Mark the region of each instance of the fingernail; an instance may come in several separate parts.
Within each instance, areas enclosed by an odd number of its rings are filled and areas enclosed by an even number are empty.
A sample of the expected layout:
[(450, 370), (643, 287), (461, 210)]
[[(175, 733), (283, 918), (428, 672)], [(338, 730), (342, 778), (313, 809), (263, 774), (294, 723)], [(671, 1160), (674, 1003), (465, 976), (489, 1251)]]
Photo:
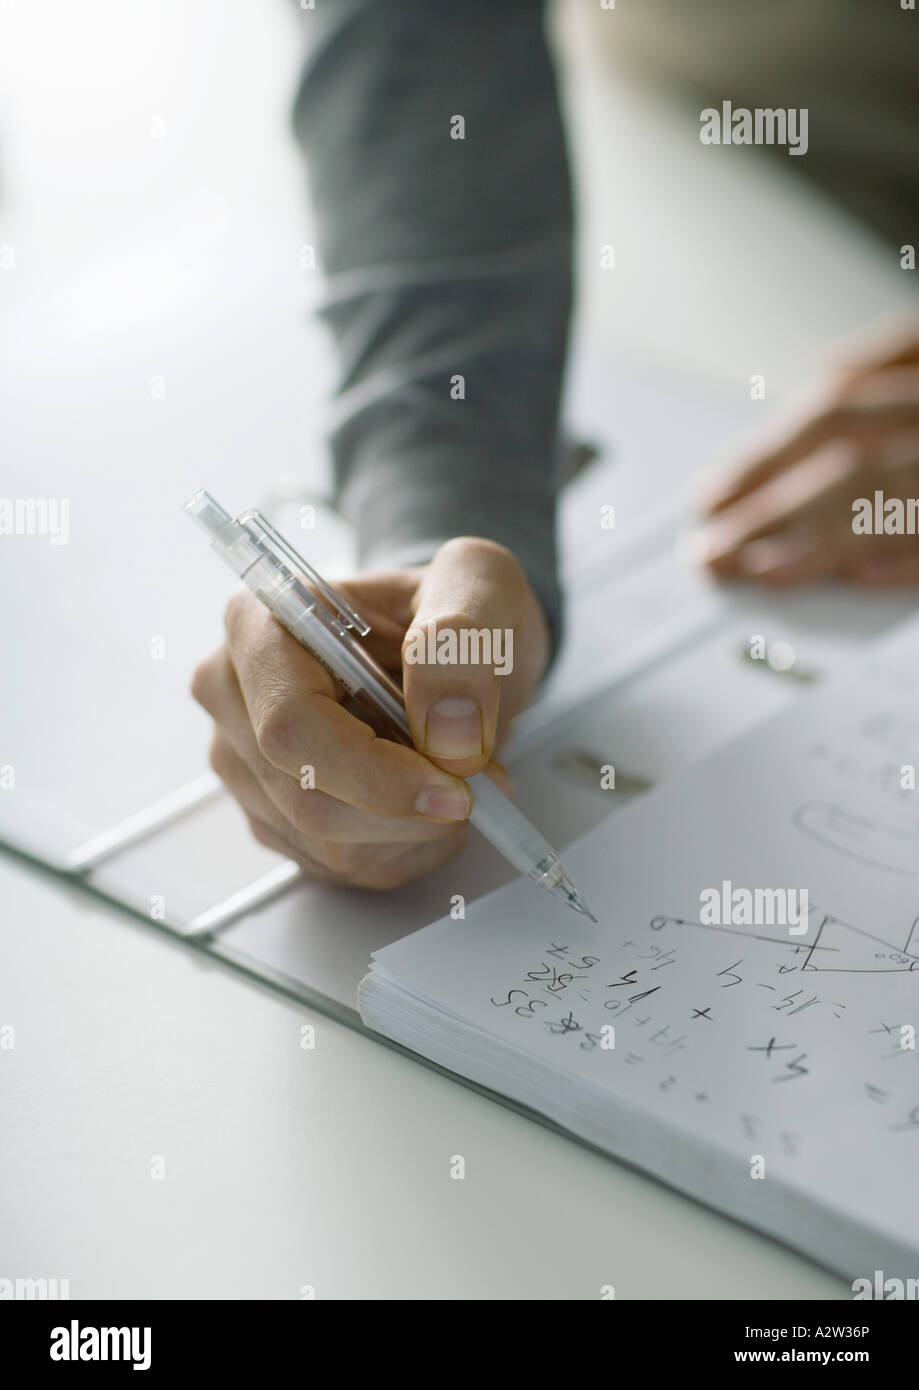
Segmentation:
[(470, 811), (469, 796), (461, 788), (434, 784), (422, 789), (415, 801), (414, 808), (417, 813), (439, 819), (457, 821), (466, 819)]
[(447, 698), (437, 702), (428, 711), (425, 732), (425, 751), (428, 755), (448, 759), (458, 759), (478, 757), (482, 754), (482, 717), (479, 707), (474, 701), (464, 698)]

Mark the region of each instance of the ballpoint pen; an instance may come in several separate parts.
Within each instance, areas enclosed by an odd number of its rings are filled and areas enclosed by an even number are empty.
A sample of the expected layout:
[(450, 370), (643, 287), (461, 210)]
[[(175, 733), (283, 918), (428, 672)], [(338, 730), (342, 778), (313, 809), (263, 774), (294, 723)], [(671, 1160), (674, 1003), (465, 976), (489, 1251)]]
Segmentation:
[[(211, 546), (293, 637), (327, 668), (350, 696), (350, 709), (382, 736), (414, 748), (401, 690), (365, 649), (360, 641), (371, 629), (341, 594), (325, 582), (313, 567), (256, 511), (244, 511), (235, 520), (203, 489), (184, 508), (211, 538)], [(468, 819), (512, 865), (576, 911), (597, 922), (553, 847), (482, 771), (466, 779), (475, 799)]]

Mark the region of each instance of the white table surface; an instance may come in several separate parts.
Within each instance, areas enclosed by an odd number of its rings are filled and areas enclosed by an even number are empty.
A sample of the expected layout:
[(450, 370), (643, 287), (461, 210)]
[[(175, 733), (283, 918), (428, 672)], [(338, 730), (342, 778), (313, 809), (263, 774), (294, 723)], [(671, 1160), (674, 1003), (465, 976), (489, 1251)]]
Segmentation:
[[(841, 1283), (774, 1244), (698, 1207), (651, 1180), (575, 1145), (370, 1040), (307, 1011), (80, 894), (4, 859), (0, 861), (4, 974), (0, 1024), (14, 1024), (16, 1047), (1, 1053), (4, 1120), (0, 1168), (2, 1277), (68, 1278), (72, 1297), (297, 1298), (308, 1284), (319, 1298), (599, 1298), (602, 1285), (613, 1284), (618, 1298), (816, 1297), (840, 1294)], [(317, 1027), (314, 1050), (299, 1046), (303, 1023)], [(450, 1179), (451, 1157), (465, 1157), (466, 1180)], [(150, 1176), (159, 1156), (165, 1177)]]
[[(319, 1298), (598, 1298), (606, 1284), (621, 1298), (845, 1298), (845, 1284), (791, 1253), (616, 1163), (600, 1157), (163, 937), (162, 933), (12, 857), (0, 856), (0, 1043), (15, 1029), (15, 1047), (0, 1047), (0, 1278), (66, 1278), (75, 1297), (300, 1298), (308, 1285)], [(627, 350), (735, 388), (744, 400), (750, 373), (764, 371), (780, 395), (815, 366), (827, 345), (902, 308), (905, 279), (887, 253), (758, 164), (741, 199), (712, 165), (703, 175), (689, 161), (692, 133), (621, 88), (604, 90), (585, 73), (573, 103), (579, 155), (592, 178), (619, 167), (608, 132), (616, 127), (627, 152), (628, 206), (642, 209), (640, 227), (611, 187), (593, 191), (582, 229), (584, 278), (595, 277), (582, 314), (573, 408), (590, 428), (603, 421), (597, 390), (607, 349)], [(283, 107), (290, 70), (286, 16), (260, 45), (247, 46), (253, 12), (214, 0), (210, 25), (197, 14), (175, 92), (157, 92), (155, 53), (140, 108), (189, 114), (196, 61), (243, 33), (256, 95), (270, 90)], [(43, 277), (17, 286), (20, 324), (29, 325), (32, 300), (77, 271), (73, 241), (38, 215), (54, 189), (52, 169), (38, 172), (4, 216), (19, 242), (42, 250)], [(26, 119), (11, 154), (14, 173), (53, 142), (14, 82)], [(217, 276), (186, 313), (174, 303), (169, 311), (206, 357), (209, 338), (199, 298), (218, 294)], [(221, 127), (220, 83), (237, 93), (242, 59), (225, 72), (211, 62), (215, 109), (199, 138), (209, 149)], [(593, 270), (594, 242), (615, 241), (633, 270), (601, 285)], [(285, 273), (259, 287), (266, 332), (293, 279)], [(294, 163), (285, 157), (265, 177), (280, 226), (290, 211), (280, 190)], [(686, 199), (682, 268), (664, 232), (678, 193)], [(113, 6), (82, 6), (79, 35), (89, 46), (94, 22), (115, 22)], [(109, 255), (100, 227), (77, 211), (72, 233)], [(185, 20), (179, 0), (163, 1), (164, 30)], [(781, 280), (780, 295), (747, 269), (751, 258)], [(746, 288), (744, 321), (728, 294), (742, 274)], [(712, 216), (719, 191), (732, 199), (729, 218)], [(254, 147), (253, 125), (236, 109), (232, 118)], [(314, 1050), (299, 1046), (303, 1024), (317, 1028)], [(466, 1160), (465, 1181), (450, 1179), (451, 1156)], [(28, 31), (19, 46), (34, 59), (42, 49)], [(183, 146), (190, 165), (196, 156), (194, 122)], [(226, 197), (234, 177), (229, 163), (216, 182)], [(63, 53), (51, 76), (80, 70)], [(265, 148), (284, 133), (265, 119)], [(130, 191), (142, 216), (142, 179)]]

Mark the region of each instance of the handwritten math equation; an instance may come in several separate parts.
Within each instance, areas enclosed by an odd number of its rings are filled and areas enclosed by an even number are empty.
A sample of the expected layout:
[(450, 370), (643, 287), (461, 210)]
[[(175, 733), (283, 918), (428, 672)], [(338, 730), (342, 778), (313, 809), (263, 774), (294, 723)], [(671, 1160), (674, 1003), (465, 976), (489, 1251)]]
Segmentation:
[[(821, 1016), (831, 1029), (838, 1020), (864, 1034), (866, 1071), (898, 1060), (905, 1072), (912, 1065), (913, 1101), (904, 1107), (902, 1086), (880, 1086), (876, 1075), (859, 1089), (869, 1105), (890, 1107), (889, 1131), (919, 1134), (919, 1050), (902, 1046), (903, 1025), (886, 1020), (864, 1027), (833, 988), (813, 987), (806, 973), (821, 938), (816, 943), (783, 942), (779, 956), (737, 954), (735, 942), (726, 942), (723, 963), (700, 976), (696, 969), (690, 994), (678, 964), (688, 945), (622, 938), (615, 967), (602, 957), (552, 939), (510, 987), (489, 996), (490, 1006), (520, 1020), (519, 1027), (538, 1029), (564, 1047), (586, 1053), (614, 1051), (621, 1065), (643, 1076), (664, 1095), (679, 1089), (701, 1105), (711, 1101), (718, 1087), (691, 1076), (682, 1065), (667, 1066), (682, 1051), (692, 1056), (697, 1031), (729, 1023), (736, 1038), (737, 1009), (724, 1007), (725, 991), (743, 991), (743, 1015), (755, 1036), (742, 1044), (743, 1052), (773, 1087), (805, 1086), (818, 1070), (812, 1044), (801, 1042), (794, 1024), (802, 1015)], [(762, 1120), (746, 1112), (738, 1117), (739, 1133), (753, 1142), (761, 1133)], [(791, 1158), (800, 1150), (801, 1136), (789, 1128), (777, 1134), (783, 1152)], [(696, 926), (678, 918), (654, 917), (648, 926), (658, 933), (666, 926)], [(822, 1058), (823, 1066), (835, 1065), (831, 1052)]]

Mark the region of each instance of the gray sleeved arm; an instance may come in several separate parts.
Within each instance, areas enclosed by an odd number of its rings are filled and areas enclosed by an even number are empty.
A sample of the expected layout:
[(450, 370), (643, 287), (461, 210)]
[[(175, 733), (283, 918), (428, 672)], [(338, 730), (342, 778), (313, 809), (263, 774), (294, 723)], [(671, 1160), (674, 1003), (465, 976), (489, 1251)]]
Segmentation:
[(424, 562), (451, 535), (480, 535), (502, 543), (517, 555), (544, 607), (557, 643), (560, 605), (556, 565), (555, 514), (559, 405), (571, 303), (572, 210), (565, 142), (539, 0), (322, 0), (302, 17), (309, 47), (294, 112), (295, 130), (305, 156), (327, 291), (321, 312), (336, 341), (341, 373), (329, 432), (338, 503), (357, 528), (362, 563), (374, 567)]

